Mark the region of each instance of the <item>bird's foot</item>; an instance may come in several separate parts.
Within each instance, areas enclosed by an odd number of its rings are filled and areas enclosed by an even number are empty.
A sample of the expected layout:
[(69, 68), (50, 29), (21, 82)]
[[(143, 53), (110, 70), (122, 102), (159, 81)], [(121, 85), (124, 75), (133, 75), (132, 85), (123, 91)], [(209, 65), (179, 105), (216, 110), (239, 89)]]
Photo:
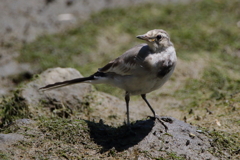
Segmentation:
[(147, 118), (148, 118), (155, 121), (156, 117), (157, 116), (147, 116)]
[(172, 119), (168, 118), (164, 118), (164, 117), (161, 118), (160, 116), (157, 115), (153, 116), (149, 116), (147, 117), (155, 121), (155, 120), (159, 120), (157, 121), (159, 122), (164, 126), (166, 133), (168, 129), (168, 127), (163, 123), (166, 122), (172, 123)]

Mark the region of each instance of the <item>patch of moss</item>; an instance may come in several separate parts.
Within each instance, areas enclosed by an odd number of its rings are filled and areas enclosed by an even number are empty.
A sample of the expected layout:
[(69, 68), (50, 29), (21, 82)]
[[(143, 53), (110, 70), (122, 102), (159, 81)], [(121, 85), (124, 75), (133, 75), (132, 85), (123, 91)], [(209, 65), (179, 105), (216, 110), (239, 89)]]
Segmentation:
[(10, 158), (11, 157), (7, 154), (1, 151), (0, 152), (0, 158), (3, 160), (9, 160)]
[(0, 123), (0, 125), (1, 127), (6, 126), (13, 122), (14, 120), (24, 118), (30, 118), (31, 116), (30, 112), (27, 105), (26, 104), (24, 98), (22, 98), (19, 94), (20, 91), (18, 90), (14, 92), (12, 97), (8, 98), (3, 98), (0, 104), (1, 125)]
[(42, 133), (47, 133), (45, 136), (45, 140), (49, 140), (60, 141), (65, 143), (74, 144), (82, 143), (84, 141), (91, 138), (85, 136), (88, 136), (88, 128), (86, 124), (83, 120), (74, 120), (62, 118), (59, 118), (55, 117), (57, 118), (48, 119), (44, 118), (40, 120), (39, 128)]
[(237, 150), (238, 151), (240, 147), (239, 142), (239, 137), (238, 133), (232, 134), (227, 133), (218, 131), (213, 131), (209, 132), (210, 137), (211, 135), (212, 140), (211, 144), (213, 148), (211, 151), (216, 157), (227, 157), (229, 156), (225, 153), (230, 154), (231, 157), (236, 157), (238, 154)]
[[(16, 143), (11, 146), (25, 159), (47, 159), (51, 157), (55, 157), (57, 159), (65, 158), (70, 159), (80, 159), (84, 158), (88, 151), (99, 150), (99, 147), (94, 143), (92, 141), (89, 135), (89, 129), (86, 122), (83, 120), (76, 120), (78, 119), (73, 120), (64, 118), (56, 117), (49, 118), (43, 117), (39, 117), (37, 124), (33, 126), (27, 126), (30, 128), (19, 127), (15, 132), (19, 134), (23, 134), (25, 137), (24, 141), (20, 141)], [(15, 155), (15, 152), (12, 153)]]
[(150, 156), (147, 152), (145, 154), (149, 156), (145, 156), (151, 158), (151, 159), (160, 160), (184, 160), (187, 158), (183, 156), (178, 156), (176, 153), (172, 152), (166, 152), (166, 156), (162, 157), (154, 157)]

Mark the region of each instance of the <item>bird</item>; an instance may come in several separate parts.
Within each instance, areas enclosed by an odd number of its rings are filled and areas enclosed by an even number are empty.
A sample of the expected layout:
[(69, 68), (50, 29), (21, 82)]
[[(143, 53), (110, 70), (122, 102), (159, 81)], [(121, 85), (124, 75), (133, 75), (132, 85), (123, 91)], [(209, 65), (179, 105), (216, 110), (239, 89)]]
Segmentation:
[(126, 111), (127, 117), (127, 125), (130, 125), (129, 108), (130, 96), (135, 95), (140, 95), (150, 109), (153, 114), (153, 118), (157, 116), (154, 110), (146, 98), (146, 94), (147, 94), (162, 87), (172, 74), (176, 66), (177, 60), (176, 52), (173, 43), (171, 42), (169, 34), (165, 30), (161, 29), (154, 29), (149, 31), (144, 34), (135, 37), (139, 39), (145, 41), (145, 43), (137, 45), (128, 50), (123, 54), (115, 59), (111, 61), (101, 68), (100, 68), (93, 74), (87, 77), (83, 77), (56, 83), (47, 85), (39, 89), (43, 91), (80, 83), (101, 84), (108, 84), (119, 88), (124, 90), (125, 92)]

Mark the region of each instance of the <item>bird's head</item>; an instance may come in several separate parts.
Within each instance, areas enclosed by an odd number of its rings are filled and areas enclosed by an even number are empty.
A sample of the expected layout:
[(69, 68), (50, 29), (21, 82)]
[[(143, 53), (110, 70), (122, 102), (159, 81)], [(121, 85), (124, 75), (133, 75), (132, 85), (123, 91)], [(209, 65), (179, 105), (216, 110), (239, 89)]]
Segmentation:
[(173, 45), (170, 40), (170, 38), (167, 32), (161, 29), (153, 29), (155, 30), (151, 30), (147, 32), (148, 33), (141, 35), (139, 35), (136, 37), (142, 40), (145, 40), (147, 44), (148, 44), (152, 51), (156, 52), (160, 50), (162, 50), (168, 47)]

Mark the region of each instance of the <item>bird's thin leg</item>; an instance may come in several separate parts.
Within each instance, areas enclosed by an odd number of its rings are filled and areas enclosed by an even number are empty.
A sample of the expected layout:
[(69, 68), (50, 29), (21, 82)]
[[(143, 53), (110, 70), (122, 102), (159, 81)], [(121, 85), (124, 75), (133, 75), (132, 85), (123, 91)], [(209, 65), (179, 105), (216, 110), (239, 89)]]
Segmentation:
[(146, 94), (142, 94), (141, 96), (143, 99), (147, 104), (151, 110), (154, 116), (153, 118), (158, 120), (165, 128), (166, 133), (168, 129), (168, 128), (161, 119), (160, 117), (155, 114), (155, 112), (149, 103), (146, 98)]
[(126, 108), (127, 112), (127, 125), (129, 126), (130, 125), (129, 116), (129, 105), (130, 97), (129, 92), (126, 92), (125, 95)]
[(155, 119), (156, 116), (155, 112), (149, 103), (146, 98), (146, 94), (142, 94), (141, 96), (145, 102), (146, 102), (148, 106), (151, 110), (154, 116)]

